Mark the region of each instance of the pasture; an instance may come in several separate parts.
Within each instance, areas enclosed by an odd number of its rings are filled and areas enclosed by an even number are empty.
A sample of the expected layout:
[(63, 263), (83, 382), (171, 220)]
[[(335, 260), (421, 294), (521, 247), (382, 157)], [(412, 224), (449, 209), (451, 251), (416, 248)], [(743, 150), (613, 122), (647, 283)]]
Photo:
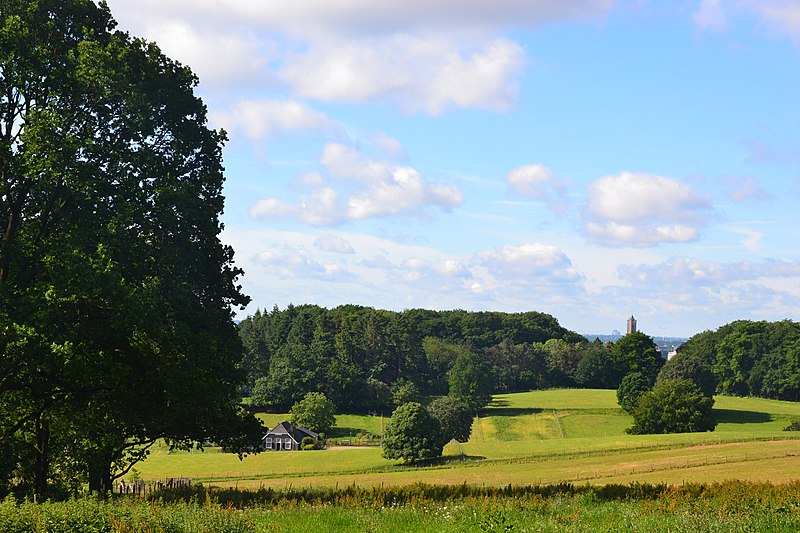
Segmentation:
[[(137, 475), (146, 480), (183, 476), (210, 485), (246, 489), (299, 487), (406, 485), (422, 482), (436, 484), (481, 484), (495, 486), (566, 482), (599, 484), (644, 481), (655, 483), (707, 482), (729, 479), (781, 482), (800, 479), (800, 463), (795, 456), (800, 448), (800, 434), (782, 431), (792, 418), (800, 417), (800, 403), (717, 396), (715, 410), (720, 422), (715, 432), (671, 435), (626, 435), (632, 419), (616, 405), (615, 390), (551, 390), (494, 396), (492, 404), (475, 419), (470, 442), (447, 444), (442, 460), (421, 466), (411, 466), (382, 458), (380, 447), (359, 447), (299, 452), (273, 452), (251, 455), (241, 460), (211, 447), (204, 452), (171, 452), (160, 448), (137, 467)], [(339, 415), (332, 436), (349, 437), (362, 433), (381, 434), (382, 418), (360, 415)], [(266, 424), (273, 425), (287, 418), (284, 414), (260, 415)]]

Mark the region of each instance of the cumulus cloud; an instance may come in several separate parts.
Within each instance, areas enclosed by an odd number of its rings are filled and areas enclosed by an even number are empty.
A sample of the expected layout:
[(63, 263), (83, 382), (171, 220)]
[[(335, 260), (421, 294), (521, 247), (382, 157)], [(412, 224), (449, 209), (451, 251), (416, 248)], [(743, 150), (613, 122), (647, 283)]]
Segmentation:
[(314, 242), (314, 247), (319, 250), (327, 252), (331, 252), (341, 254), (354, 254), (355, 251), (352, 245), (346, 240), (334, 235), (328, 234), (317, 237)]
[(335, 132), (341, 129), (336, 122), (323, 113), (314, 110), (304, 103), (293, 100), (246, 100), (236, 103), (229, 111), (219, 111), (212, 113), (211, 119), (215, 127), (223, 127), (230, 131), (241, 130), (249, 140), (260, 141), (267, 137), (291, 131), (304, 130), (321, 130)]
[(390, 100), (398, 102), (405, 110), (437, 114), (451, 107), (496, 110), (506, 110), (516, 101), (517, 89), (516, 79), (524, 64), (524, 52), (518, 45), (505, 39), (498, 39), (474, 49), (462, 50), (456, 42), (441, 37), (401, 35), (366, 43), (356, 42), (329, 43), (289, 57), (281, 75), (298, 96), (324, 101), (357, 102), (372, 100)]
[(586, 219), (585, 230), (588, 237), (602, 244), (612, 245), (652, 246), (664, 242), (687, 242), (697, 238), (711, 207), (711, 201), (707, 195), (701, 194), (679, 180), (642, 173), (625, 172), (618, 175), (601, 178), (588, 186), (589, 198), (584, 213)]
[(550, 208), (559, 210), (564, 207), (562, 200), (565, 190), (563, 183), (546, 166), (539, 164), (532, 164), (515, 168), (507, 174), (505, 180), (509, 188), (517, 194), (530, 197), (536, 200), (547, 203)]
[(368, 159), (354, 149), (336, 143), (325, 146), (320, 162), (330, 181), (337, 181), (344, 193), (343, 198), (334, 187), (313, 188), (309, 193), (301, 195), (298, 204), (292, 205), (270, 198), (260, 200), (251, 207), (249, 213), (252, 218), (295, 218), (314, 225), (331, 225), (350, 220), (358, 220), (375, 217), (425, 214), (431, 207), (449, 211), (459, 206), (463, 201), (463, 195), (457, 186), (428, 183), (414, 168)]
[(494, 111), (507, 109), (516, 103), (518, 78), (525, 64), (525, 53), (519, 45), (495, 34), (510, 27), (532, 27), (563, 20), (593, 18), (607, 13), (616, 0), (533, 0), (525, 2), (514, 0), (425, 1), (421, 0), (373, 2), (365, 0), (338, 2), (315, 0), (301, 2), (245, 0), (226, 3), (209, 0), (111, 0), (110, 5), (123, 27), (161, 43), (167, 53), (194, 67), (204, 81), (228, 85), (259, 80), (285, 84), (295, 97), (340, 102), (386, 101), (398, 104), (407, 111), (437, 114), (452, 108), (474, 108)]
[(571, 282), (577, 281), (581, 277), (569, 258), (558, 247), (539, 243), (532, 243), (519, 245), (506, 245), (490, 251), (479, 252), (471, 259), (474, 265), (485, 267), (492, 276), (499, 279), (520, 281), (534, 283), (539, 279), (546, 278), (552, 281)]

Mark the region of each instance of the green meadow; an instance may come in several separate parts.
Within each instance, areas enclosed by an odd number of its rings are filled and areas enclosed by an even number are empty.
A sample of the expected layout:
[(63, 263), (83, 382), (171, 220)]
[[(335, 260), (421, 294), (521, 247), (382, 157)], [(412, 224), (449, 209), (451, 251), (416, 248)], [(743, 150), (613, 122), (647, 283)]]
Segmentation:
[[(447, 444), (442, 460), (416, 467), (382, 458), (380, 447), (348, 446), (316, 451), (259, 453), (241, 459), (211, 447), (202, 452), (171, 452), (163, 448), (155, 450), (146, 461), (137, 466), (136, 475), (147, 481), (182, 476), (207, 485), (251, 489), (268, 487), (408, 485), (421, 482), (436, 484), (481, 484), (495, 486), (569, 482), (600, 484), (645, 481), (653, 483), (709, 482), (730, 479), (782, 482), (800, 478), (800, 462), (795, 460), (800, 434), (782, 431), (792, 418), (800, 417), (800, 403), (747, 398), (717, 397), (715, 407), (719, 423), (715, 432), (671, 435), (629, 435), (624, 432), (633, 420), (618, 407), (614, 390), (549, 390), (495, 396), (491, 405), (475, 419), (470, 442)], [(337, 416), (337, 426), (330, 434), (341, 442), (359, 434), (379, 435), (386, 420), (379, 417), (346, 414)], [(260, 414), (264, 423), (271, 426), (287, 418), (287, 414)]]

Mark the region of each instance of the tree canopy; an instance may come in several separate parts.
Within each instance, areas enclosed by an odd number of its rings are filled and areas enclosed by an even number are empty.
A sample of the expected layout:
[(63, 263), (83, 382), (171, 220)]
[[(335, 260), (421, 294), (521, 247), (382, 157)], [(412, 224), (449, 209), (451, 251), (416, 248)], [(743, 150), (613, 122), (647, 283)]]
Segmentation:
[(12, 458), (6, 467), (19, 482), (14, 491), (43, 495), (65, 475), (75, 482), (88, 479), (91, 490), (108, 491), (113, 476), (120, 475), (145, 453), (143, 449), (160, 437), (182, 447), (210, 438), (233, 445), (258, 433), (259, 425), (236, 405), (241, 346), (230, 308), (248, 303), (236, 281), (242, 272), (233, 265), (233, 250), (220, 242), (223, 174), (221, 151), (225, 135), (206, 126), (206, 107), (193, 93), (197, 80), (190, 70), (164, 56), (156, 46), (118, 31), (107, 7), (88, 0), (8, 0), (0, 8), (0, 344), (0, 454)]
[(441, 440), (439, 423), (421, 403), (411, 402), (400, 406), (395, 410), (387, 424), (385, 431), (382, 445), (384, 457), (391, 459), (401, 459), (407, 462), (413, 462), (440, 457), (443, 449), (443, 444)]
[(663, 381), (655, 385), (652, 390), (642, 394), (632, 412), (634, 423), (628, 432), (634, 434), (656, 434), (713, 431), (717, 425), (712, 410), (714, 400), (705, 395), (696, 384), (687, 379), (674, 379)]
[(290, 415), (294, 424), (298, 426), (305, 427), (318, 433), (327, 432), (334, 426), (336, 410), (334, 404), (323, 393), (317, 392), (310, 392), (305, 395), (303, 399), (295, 404), (290, 411)]

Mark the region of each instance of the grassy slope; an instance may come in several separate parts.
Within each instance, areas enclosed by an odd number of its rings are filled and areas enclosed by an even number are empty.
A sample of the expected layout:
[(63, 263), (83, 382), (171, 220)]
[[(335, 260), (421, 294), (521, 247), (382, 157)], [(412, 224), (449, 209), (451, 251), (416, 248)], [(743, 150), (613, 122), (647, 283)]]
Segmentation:
[[(496, 484), (570, 481), (593, 482), (662, 481), (679, 483), (684, 480), (700, 481), (731, 478), (782, 481), (800, 478), (800, 463), (791, 459), (799, 443), (783, 440), (794, 435), (780, 431), (791, 417), (800, 417), (800, 403), (718, 396), (716, 406), (720, 423), (714, 433), (638, 436), (624, 434), (632, 419), (617, 406), (614, 390), (553, 390), (496, 396), (491, 406), (475, 422), (470, 442), (448, 445), (444, 453), (455, 461), (436, 468), (411, 468), (382, 458), (379, 448), (332, 450), (297, 453), (264, 453), (238, 460), (235, 456), (210, 449), (203, 454), (156, 452), (138, 469), (145, 480), (181, 475), (225, 485), (237, 483), (239, 487), (282, 486), (289, 484), (403, 484), (424, 481), (434, 483), (479, 483)], [(363, 431), (381, 434), (381, 417), (339, 415), (334, 436), (347, 437)], [(285, 419), (286, 415), (262, 415), (268, 426)], [(781, 442), (746, 442), (755, 439), (776, 439)], [(460, 461), (462, 455), (474, 460)]]

